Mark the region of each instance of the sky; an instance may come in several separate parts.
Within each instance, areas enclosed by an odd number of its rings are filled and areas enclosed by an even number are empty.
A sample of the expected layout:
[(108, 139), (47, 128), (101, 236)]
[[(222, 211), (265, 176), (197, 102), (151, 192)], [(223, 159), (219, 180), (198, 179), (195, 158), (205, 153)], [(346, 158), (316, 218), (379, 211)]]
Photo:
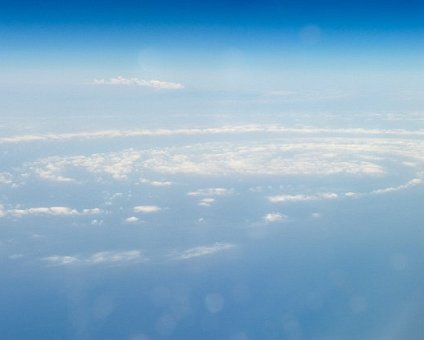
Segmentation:
[(0, 337), (10, 340), (41, 339), (123, 339), (134, 340), (189, 339), (268, 340), (281, 339), (372, 340), (423, 339), (423, 235), (424, 163), (424, 27), (422, 23), (424, 5), (417, 1), (178, 1), (0, 1), (0, 273)]
[[(141, 101), (127, 91), (92, 86), (95, 79), (107, 79), (119, 77), (166, 81), (183, 85), (184, 91), (149, 91), (145, 88), (136, 90), (140, 98), (150, 97), (144, 111), (193, 112), (206, 105), (210, 112), (261, 111), (265, 113), (309, 109), (311, 99), (315, 108), (345, 110), (347, 105), (383, 111), (393, 107), (411, 110), (418, 109), (422, 103), (423, 49), (422, 4), (411, 0), (406, 4), (399, 1), (346, 2), (324, 1), (256, 1), (244, 2), (232, 1), (172, 2), (142, 1), (66, 2), (2, 1), (0, 20), (2, 110), (14, 116), (36, 111), (40, 114), (87, 114), (95, 104), (101, 111), (140, 112)], [(57, 108), (70, 98), (74, 103), (66, 108)], [(101, 106), (105, 101), (111, 101), (107, 109)], [(50, 108), (42, 103), (50, 100)]]

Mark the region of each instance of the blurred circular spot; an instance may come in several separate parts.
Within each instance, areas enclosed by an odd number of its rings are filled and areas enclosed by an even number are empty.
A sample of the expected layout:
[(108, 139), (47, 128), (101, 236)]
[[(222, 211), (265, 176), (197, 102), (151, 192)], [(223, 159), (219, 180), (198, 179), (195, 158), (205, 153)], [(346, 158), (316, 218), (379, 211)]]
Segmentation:
[(163, 315), (157, 320), (156, 325), (156, 331), (162, 335), (167, 336), (171, 335), (174, 331), (177, 325), (177, 322), (173, 316), (169, 314), (164, 314), (166, 315)]
[(363, 312), (367, 310), (368, 306), (367, 300), (362, 296), (353, 296), (349, 301), (349, 306), (351, 310), (355, 313), (358, 313)]
[(114, 311), (115, 307), (113, 302), (111, 298), (106, 296), (103, 296), (96, 299), (93, 305), (93, 317), (96, 319), (104, 319), (106, 318)]
[(301, 333), (302, 333), (300, 324), (297, 319), (293, 316), (288, 314), (288, 315), (283, 316), (282, 320), (283, 330), (286, 336), (286, 338), (291, 339), (297, 339), (301, 338)]
[(392, 266), (395, 270), (400, 271), (405, 270), (408, 266), (408, 258), (406, 255), (402, 254), (394, 254), (393, 256), (392, 254), (390, 261)]
[(169, 304), (172, 296), (170, 289), (166, 287), (155, 287), (152, 292), (151, 294), (151, 298), (154, 305), (158, 307), (163, 307)]
[(224, 307), (224, 299), (221, 294), (215, 293), (211, 293), (206, 296), (205, 301), (205, 305), (207, 309), (210, 313), (217, 313), (221, 311)]
[(243, 332), (238, 332), (240, 333), (237, 333), (230, 337), (230, 340), (247, 340), (249, 339), (247, 335)]
[(239, 284), (233, 287), (232, 294), (234, 300), (239, 303), (244, 302), (248, 300), (250, 296), (250, 291), (248, 287), (244, 284)]
[(147, 335), (143, 334), (137, 334), (139, 335), (135, 335), (129, 338), (129, 340), (150, 340), (150, 339)]
[(320, 42), (321, 41), (322, 33), (321, 29), (318, 26), (314, 25), (308, 25), (304, 27), (303, 27), (300, 32), (300, 38), (302, 42), (302, 43), (309, 44), (316, 44)]

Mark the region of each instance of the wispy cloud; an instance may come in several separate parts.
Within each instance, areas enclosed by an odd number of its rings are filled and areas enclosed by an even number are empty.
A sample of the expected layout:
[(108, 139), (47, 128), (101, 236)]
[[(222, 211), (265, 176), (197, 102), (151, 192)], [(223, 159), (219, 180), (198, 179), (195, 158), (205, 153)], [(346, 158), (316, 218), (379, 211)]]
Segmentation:
[(156, 89), (165, 90), (179, 90), (184, 88), (183, 84), (172, 82), (163, 81), (157, 80), (146, 80), (133, 77), (134, 78), (127, 78), (120, 76), (116, 76), (118, 77), (114, 77), (107, 79), (95, 79), (93, 82), (94, 85), (98, 85), (121, 86), (133, 86), (148, 87)]
[(162, 209), (158, 206), (152, 205), (144, 205), (140, 206), (135, 206), (133, 209), (134, 212), (139, 213), (155, 213), (160, 211)]
[(0, 206), (0, 217), (9, 216), (17, 217), (21, 217), (31, 215), (37, 215), (60, 216), (79, 216), (96, 215), (102, 213), (103, 209), (97, 208), (78, 210), (67, 207), (60, 206), (46, 207), (37, 207), (22, 209), (6, 209), (2, 206)]
[(52, 256), (44, 257), (42, 260), (53, 266), (85, 265), (120, 265), (133, 264), (143, 262), (148, 259), (144, 258), (139, 250), (130, 250), (128, 251), (105, 251), (99, 252), (86, 256), (53, 255)]
[(262, 218), (268, 223), (274, 223), (281, 222), (285, 221), (288, 217), (289, 216), (279, 213), (268, 213)]
[(297, 202), (311, 201), (320, 200), (330, 200), (338, 198), (338, 194), (336, 193), (318, 193), (320, 194), (310, 195), (301, 194), (291, 195), (277, 195), (268, 197), (269, 201), (272, 203), (276, 203)]
[(208, 207), (212, 205), (214, 202), (215, 204), (215, 199), (213, 198), (203, 198), (203, 200), (202, 198), (198, 204), (200, 206)]
[(218, 242), (212, 245), (200, 246), (188, 249), (179, 253), (171, 255), (172, 258), (176, 260), (188, 260), (194, 258), (206, 256), (225, 251), (232, 249), (236, 247), (234, 244), (228, 243), (222, 243)]
[(160, 136), (195, 135), (248, 134), (260, 133), (279, 134), (318, 135), (322, 137), (335, 135), (354, 136), (371, 136), (409, 137), (420, 137), (424, 136), (424, 130), (386, 129), (345, 128), (298, 127), (290, 127), (279, 125), (266, 125), (249, 124), (243, 125), (224, 126), (208, 128), (159, 129), (109, 130), (92, 131), (88, 132), (60, 133), (35, 134), (10, 136), (0, 138), (0, 143), (21, 143), (51, 141), (64, 141), (76, 139), (79, 140), (90, 139), (113, 138), (138, 137)]
[(199, 189), (195, 191), (188, 192), (187, 195), (192, 196), (226, 196), (231, 195), (234, 193), (234, 189), (230, 188), (207, 188), (205, 189)]

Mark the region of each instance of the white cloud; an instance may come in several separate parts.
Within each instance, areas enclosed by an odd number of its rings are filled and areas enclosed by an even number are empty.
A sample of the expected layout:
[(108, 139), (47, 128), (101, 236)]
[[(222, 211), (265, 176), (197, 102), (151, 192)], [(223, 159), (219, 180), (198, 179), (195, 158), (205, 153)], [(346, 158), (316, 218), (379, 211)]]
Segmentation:
[(248, 125), (240, 125), (205, 128), (162, 129), (113, 130), (107, 130), (66, 133), (52, 133), (33, 135), (21, 135), (2, 137), (0, 139), (0, 143), (20, 143), (50, 141), (59, 141), (93, 139), (115, 138), (136, 137), (161, 136), (171, 136), (184, 135), (188, 136), (207, 135), (255, 134), (260, 133), (279, 135), (295, 134), (299, 137), (318, 135), (323, 138), (342, 135), (347, 138), (350, 137), (383, 137), (387, 136), (392, 137), (420, 137), (424, 136), (424, 130), (414, 130), (394, 129), (390, 130), (378, 129), (350, 128), (330, 128), (308, 127), (289, 127), (278, 125), (261, 125), (252, 124)]
[[(423, 179), (420, 177), (416, 177), (418, 178), (414, 178), (403, 184), (396, 186), (389, 187), (378, 189), (373, 190), (369, 192), (346, 192), (345, 195), (346, 197), (355, 198), (359, 198), (364, 196), (373, 195), (378, 195), (390, 193), (404, 190), (423, 184)], [(423, 175), (419, 173), (417, 175), (421, 176)]]
[(52, 256), (51, 256), (43, 258), (43, 260), (47, 262), (51, 265), (56, 266), (62, 266), (74, 264), (80, 261), (79, 260), (79, 259), (75, 257), (71, 256), (66, 256), (54, 255)]
[(0, 172), (0, 184), (4, 184), (9, 185), (13, 184), (13, 175), (8, 172)]
[(320, 194), (310, 195), (299, 194), (293, 195), (277, 195), (268, 197), (269, 201), (272, 203), (276, 203), (297, 202), (311, 201), (320, 200), (330, 200), (338, 198), (338, 194), (336, 193), (318, 193)]
[(126, 218), (125, 222), (131, 224), (133, 224), (139, 222), (139, 218), (138, 218), (134, 216)]
[(199, 206), (203, 206), (208, 207), (212, 205), (215, 201), (215, 199), (213, 198), (203, 198), (203, 200), (202, 198), (198, 204)]
[(141, 262), (146, 261), (139, 250), (131, 250), (129, 251), (108, 251), (98, 252), (88, 256), (70, 256), (54, 255), (43, 258), (42, 260), (46, 261), (50, 265), (55, 266), (80, 265), (120, 265), (140, 263)]
[(234, 189), (224, 188), (208, 188), (204, 189), (199, 189), (195, 191), (189, 192), (188, 191), (187, 195), (192, 196), (225, 196), (230, 195), (234, 193)]
[(94, 85), (100, 85), (123, 86), (133, 86), (148, 87), (156, 89), (175, 90), (179, 90), (184, 88), (183, 84), (172, 82), (163, 81), (157, 80), (146, 80), (133, 77), (134, 78), (127, 78), (120, 76), (112, 78), (106, 79), (95, 79), (93, 82)]
[(216, 244), (205, 246), (201, 246), (188, 249), (178, 254), (172, 256), (172, 258), (176, 259), (177, 260), (188, 260), (194, 258), (210, 255), (220, 252), (229, 250), (234, 248), (235, 246), (234, 244), (217, 242)]
[(105, 251), (96, 253), (87, 258), (85, 261), (88, 264), (95, 264), (93, 265), (102, 264), (117, 264), (136, 263), (142, 261), (143, 259), (139, 250), (133, 250), (129, 251)]
[(135, 206), (133, 209), (134, 212), (139, 213), (155, 213), (161, 210), (161, 208), (157, 206), (153, 205), (144, 205), (140, 206)]
[(2, 206), (0, 206), (0, 218), (9, 215), (15, 217), (21, 217), (31, 215), (39, 215), (62, 216), (78, 216), (95, 215), (99, 214), (104, 211), (98, 208), (88, 209), (84, 209), (80, 211), (67, 207), (60, 206), (46, 207), (38, 207), (23, 209), (6, 209)]
[(272, 223), (281, 222), (287, 219), (288, 217), (288, 216), (283, 214), (277, 213), (268, 213), (263, 217), (266, 222), (268, 223)]

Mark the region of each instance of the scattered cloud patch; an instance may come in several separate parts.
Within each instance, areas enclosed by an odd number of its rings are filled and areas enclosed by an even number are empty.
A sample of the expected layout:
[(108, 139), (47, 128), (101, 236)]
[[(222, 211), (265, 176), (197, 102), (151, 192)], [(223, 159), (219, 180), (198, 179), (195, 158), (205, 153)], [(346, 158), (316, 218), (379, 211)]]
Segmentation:
[(143, 259), (139, 250), (133, 250), (129, 251), (124, 251), (120, 252), (114, 251), (105, 251), (96, 253), (92, 255), (85, 260), (86, 263), (95, 265), (100, 264), (120, 264), (135, 263), (139, 262)]
[(214, 244), (206, 246), (201, 246), (188, 249), (178, 254), (171, 256), (176, 260), (188, 260), (194, 258), (206, 256), (229, 250), (235, 248), (235, 245), (230, 243), (222, 243), (218, 242)]
[(125, 219), (125, 222), (131, 224), (133, 224), (139, 222), (139, 218), (138, 218), (134, 216), (130, 217), (129, 217)]
[(269, 201), (272, 203), (277, 203), (298, 202), (312, 201), (321, 200), (330, 200), (337, 199), (339, 195), (336, 193), (318, 193), (320, 194), (312, 195), (297, 194), (295, 195), (277, 195), (268, 197)]
[(47, 262), (49, 265), (56, 266), (64, 266), (74, 264), (80, 261), (79, 260), (79, 259), (75, 257), (71, 256), (66, 256), (54, 255), (52, 256), (51, 256), (43, 258), (43, 260)]
[(43, 258), (42, 260), (46, 262), (52, 266), (64, 266), (80, 264), (81, 265), (121, 265), (139, 263), (147, 260), (144, 258), (139, 250), (131, 250), (129, 251), (108, 251), (98, 252), (91, 255), (85, 257), (81, 256), (70, 256), (54, 255)]
[(204, 189), (201, 189), (187, 193), (187, 195), (192, 196), (226, 196), (231, 195), (234, 193), (234, 189), (224, 188), (208, 188)]
[(215, 204), (215, 199), (213, 198), (203, 198), (203, 200), (202, 198), (198, 204), (199, 206), (210, 207), (214, 202)]
[(81, 216), (94, 215), (101, 214), (104, 210), (97, 208), (78, 210), (67, 207), (59, 206), (55, 207), (39, 207), (23, 209), (10, 209), (6, 210), (4, 207), (0, 207), (0, 217), (8, 215), (15, 217), (20, 217), (32, 215), (62, 216)]
[(184, 88), (183, 84), (172, 82), (163, 81), (157, 80), (146, 80), (133, 77), (134, 78), (127, 78), (120, 76), (107, 79), (95, 79), (93, 82), (94, 85), (98, 85), (121, 86), (129, 86), (148, 87), (161, 90), (180, 90)]
[(160, 207), (153, 205), (143, 205), (141, 206), (135, 206), (133, 209), (134, 212), (139, 213), (144, 213), (146, 214), (151, 213), (155, 213), (160, 211), (161, 209)]
[(285, 221), (288, 217), (288, 216), (283, 214), (277, 213), (268, 213), (262, 218), (264, 219), (266, 223), (276, 223)]

